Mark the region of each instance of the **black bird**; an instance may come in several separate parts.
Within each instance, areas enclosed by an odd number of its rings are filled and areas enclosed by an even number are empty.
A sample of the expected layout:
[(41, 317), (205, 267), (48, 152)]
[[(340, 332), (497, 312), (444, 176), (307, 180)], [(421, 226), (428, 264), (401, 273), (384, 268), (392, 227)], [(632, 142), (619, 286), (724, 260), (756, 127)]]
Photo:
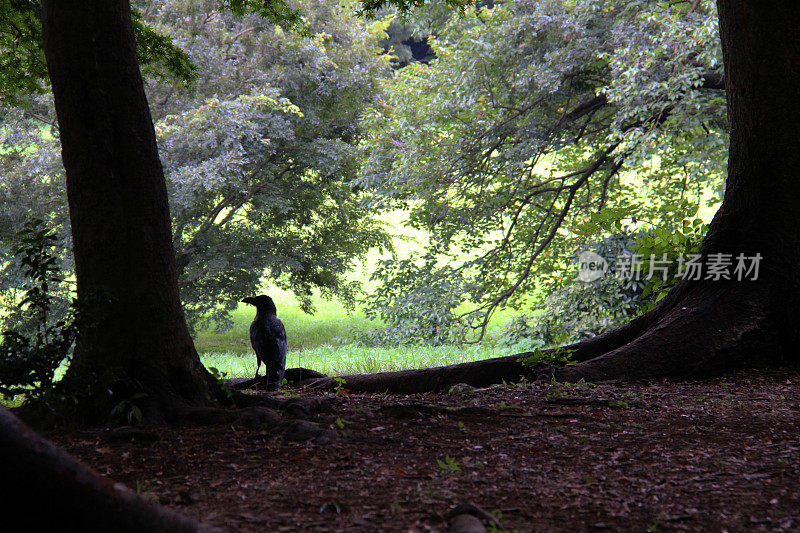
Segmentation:
[(253, 297), (246, 297), (241, 301), (255, 306), (257, 311), (255, 318), (250, 327), (250, 338), (257, 357), (256, 379), (262, 362), (266, 365), (267, 390), (275, 390), (280, 388), (285, 370), (287, 347), (287, 340), (284, 325), (276, 315), (276, 307), (272, 299), (265, 294)]

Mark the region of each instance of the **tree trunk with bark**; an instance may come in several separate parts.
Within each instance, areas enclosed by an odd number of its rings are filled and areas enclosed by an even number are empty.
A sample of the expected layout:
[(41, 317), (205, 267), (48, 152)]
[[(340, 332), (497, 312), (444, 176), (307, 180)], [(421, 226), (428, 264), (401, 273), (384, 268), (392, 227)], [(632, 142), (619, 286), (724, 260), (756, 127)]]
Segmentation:
[[(655, 309), (620, 328), (584, 342), (565, 347), (579, 363), (548, 372), (521, 366), (518, 357), (490, 360), (465, 366), (460, 365), (417, 371), (364, 376), (346, 376), (346, 387), (353, 390), (419, 391), (407, 381), (419, 380), (440, 391), (460, 381), (476, 386), (485, 385), (488, 375), (530, 377), (552, 375), (566, 381), (702, 377), (751, 366), (800, 364), (800, 332), (796, 317), (800, 316), (800, 217), (796, 216), (800, 202), (800, 31), (800, 3), (775, 0), (718, 0), (718, 6), (725, 67), (730, 137), (728, 174), (724, 200), (712, 222), (700, 252), (705, 261), (713, 254), (730, 254), (734, 261), (740, 253), (747, 257), (762, 256), (758, 280), (682, 280)], [(336, 383), (330, 379), (319, 382), (319, 387), (333, 387)]]
[(189, 335), (179, 297), (166, 186), (157, 150), (155, 134), (142, 83), (131, 24), (130, 6), (128, 0), (43, 0), (42, 21), (45, 53), (54, 95), (67, 180), (67, 191), (74, 248), (78, 298), (85, 312), (72, 363), (62, 383), (64, 391), (81, 399), (77, 404), (84, 422), (104, 422), (114, 407), (136, 404), (148, 420), (169, 420), (175, 408), (207, 404), (220, 393), (215, 381), (203, 367)]

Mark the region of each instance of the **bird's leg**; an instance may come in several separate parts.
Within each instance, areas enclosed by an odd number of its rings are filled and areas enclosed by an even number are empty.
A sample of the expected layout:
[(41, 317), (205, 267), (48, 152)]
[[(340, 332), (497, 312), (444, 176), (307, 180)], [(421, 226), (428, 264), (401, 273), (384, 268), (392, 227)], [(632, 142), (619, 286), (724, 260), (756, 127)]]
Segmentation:
[(265, 390), (269, 391), (269, 384), (270, 374), (269, 369), (270, 371), (270, 365), (265, 363), (265, 377), (266, 379)]
[(257, 367), (254, 380), (258, 378), (258, 372), (260, 368), (261, 362), (259, 359), (257, 362)]

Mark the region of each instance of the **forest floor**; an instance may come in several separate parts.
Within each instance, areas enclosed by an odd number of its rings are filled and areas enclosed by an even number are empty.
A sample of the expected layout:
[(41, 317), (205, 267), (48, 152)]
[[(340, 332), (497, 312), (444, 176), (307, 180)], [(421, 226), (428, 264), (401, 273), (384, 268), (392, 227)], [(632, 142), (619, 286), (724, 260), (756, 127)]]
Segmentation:
[(479, 516), (489, 530), (523, 531), (800, 531), (800, 374), (793, 372), (749, 372), (704, 381), (686, 382), (574, 384), (532, 383), (477, 389), (458, 386), (446, 393), (407, 395), (351, 394), (296, 391), (303, 396), (333, 397), (334, 410), (305, 417), (336, 434), (328, 443), (295, 442), (263, 430), (229, 426), (155, 428), (145, 440), (117, 440), (106, 430), (49, 436), (59, 445), (101, 473), (187, 515), (231, 531), (364, 531), (447, 531), (455, 507)]

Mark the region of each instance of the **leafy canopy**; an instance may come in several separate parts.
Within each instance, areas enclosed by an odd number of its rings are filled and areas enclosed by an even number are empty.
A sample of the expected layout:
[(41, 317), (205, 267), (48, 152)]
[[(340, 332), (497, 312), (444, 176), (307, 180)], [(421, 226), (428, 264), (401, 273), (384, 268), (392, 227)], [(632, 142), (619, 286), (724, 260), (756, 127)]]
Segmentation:
[[(45, 91), (48, 83), (48, 73), (42, 45), (42, 34), (40, 17), (41, 7), (39, 0), (0, 0), (0, 95), (0, 105), (18, 106), (27, 103), (24, 96)], [(187, 85), (194, 78), (195, 68), (187, 55), (166, 36), (156, 32), (144, 19), (140, 10), (132, 9), (132, 19), (139, 60), (145, 74), (166, 79), (176, 79)]]
[[(388, 60), (376, 52), (381, 29), (357, 20), (336, 2), (309, 2), (298, 5), (309, 33), (286, 32), (255, 14), (239, 16), (215, 9), (213, 4), (176, 1), (141, 3), (148, 25), (169, 38), (199, 68), (190, 87), (163, 82), (159, 75), (145, 78), (168, 189), (182, 299), (191, 322), (212, 320), (222, 327), (229, 324), (229, 313), (244, 296), (257, 292), (265, 281), (295, 292), (304, 308), (311, 311), (311, 293), (316, 290), (352, 304), (358, 289), (345, 275), (370, 247), (388, 245), (386, 233), (362, 203), (365, 195), (351, 186), (357, 171), (357, 147), (362, 135), (358, 119), (378, 91), (377, 78), (388, 69)], [(0, 246), (7, 245), (30, 211), (55, 226), (67, 252), (70, 245), (63, 172), (51, 98), (45, 93), (31, 100), (27, 109), (10, 108), (5, 112), (0, 162), (4, 175), (0, 188)], [(4, 264), (1, 279), (9, 299), (20, 282), (11, 264)], [(69, 254), (61, 256), (61, 268), (66, 274), (73, 268)]]
[(364, 127), (370, 132), (365, 142), (360, 183), (378, 194), (373, 208), (409, 208), (411, 225), (431, 233), (431, 250), (439, 254), (438, 275), (416, 277), (407, 274), (427, 260), (421, 257), (403, 274), (387, 263), (376, 276), (397, 278), (392, 292), (373, 304), (373, 311), (388, 317), (394, 308), (418, 309), (415, 324), (425, 323), (425, 310), (438, 304), (422, 295), (438, 293), (429, 287), (422, 290), (415, 285), (434, 283), (465, 289), (449, 308), (450, 319), (472, 327), (479, 339), (485, 334), (489, 318), (501, 306), (530, 307), (574, 279), (573, 253), (595, 236), (580, 229), (593, 213), (615, 208), (630, 217), (636, 230), (644, 222), (674, 230), (676, 206), (688, 201), (690, 217), (717, 190), (724, 170), (726, 134), (725, 106), (714, 2), (699, 3), (526, 0), (479, 9), (444, 19), (434, 10), (412, 17), (420, 31), (429, 31), (437, 59), (428, 65), (413, 64), (385, 82), (383, 98), (364, 115)]

